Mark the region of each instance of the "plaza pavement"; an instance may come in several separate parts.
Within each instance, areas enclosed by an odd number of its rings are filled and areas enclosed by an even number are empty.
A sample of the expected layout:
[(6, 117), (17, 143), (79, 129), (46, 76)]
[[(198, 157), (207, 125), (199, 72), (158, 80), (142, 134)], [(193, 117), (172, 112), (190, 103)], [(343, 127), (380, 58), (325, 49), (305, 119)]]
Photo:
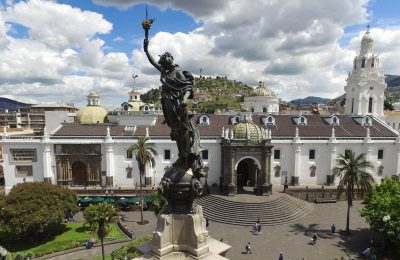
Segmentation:
[[(312, 260), (339, 259), (342, 255), (346, 259), (360, 259), (360, 252), (367, 247), (370, 239), (373, 235), (369, 230), (368, 224), (360, 216), (358, 211), (362, 206), (361, 201), (355, 201), (354, 205), (351, 209), (351, 214), (350, 227), (352, 231), (352, 235), (348, 237), (341, 235), (345, 229), (346, 221), (347, 204), (344, 200), (336, 203), (320, 204), (315, 204), (314, 209), (312, 212), (295, 223), (269, 227), (263, 227), (262, 235), (255, 235), (253, 231), (252, 227), (247, 227), (228, 225), (214, 222), (210, 222), (208, 229), (212, 237), (218, 240), (222, 238), (224, 242), (232, 246), (226, 257), (233, 260), (250, 259), (264, 259), (268, 260), (278, 259), (279, 253), (283, 252), (285, 259), (297, 260), (298, 259)], [(133, 229), (136, 237), (151, 233), (155, 228), (156, 222), (156, 218), (152, 212), (144, 212), (145, 219), (149, 220), (149, 224), (143, 225), (136, 224), (140, 219), (140, 212), (121, 212), (126, 218), (125, 223), (129, 228)], [(101, 248), (97, 248), (68, 254), (52, 259), (89, 259), (95, 256), (101, 256)], [(315, 232), (319, 235), (316, 245), (310, 245), (310, 235)], [(252, 254), (243, 254), (246, 242), (250, 242), (252, 246)], [(110, 254), (114, 249), (123, 246), (121, 245), (106, 246), (106, 253)], [(333, 223), (336, 225), (336, 233), (332, 235), (330, 228)], [(262, 199), (262, 197), (254, 197), (256, 201)], [(247, 201), (251, 198), (245, 197), (244, 200)]]

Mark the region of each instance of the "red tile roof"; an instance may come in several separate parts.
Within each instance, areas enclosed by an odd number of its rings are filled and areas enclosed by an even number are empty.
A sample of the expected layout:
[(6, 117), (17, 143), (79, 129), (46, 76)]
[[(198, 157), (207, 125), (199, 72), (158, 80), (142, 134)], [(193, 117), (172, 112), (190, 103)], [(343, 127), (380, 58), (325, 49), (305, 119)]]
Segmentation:
[[(270, 129), (273, 137), (295, 137), (296, 127), (298, 128), (300, 137), (330, 137), (332, 133), (332, 127), (335, 127), (335, 137), (365, 137), (367, 133), (367, 128), (356, 122), (352, 117), (345, 115), (338, 115), (340, 121), (339, 125), (331, 126), (321, 116), (313, 115), (307, 115), (307, 125), (296, 125), (293, 119), (297, 116), (289, 115), (274, 115), (275, 119), (275, 125), (264, 126), (261, 122), (261, 118), (266, 116), (252, 115), (252, 121), (261, 127)], [(110, 127), (110, 132), (111, 136), (145, 136), (147, 127), (149, 130), (149, 135), (153, 137), (161, 137), (169, 138), (170, 130), (166, 124), (162, 124), (164, 117), (159, 115), (154, 126), (137, 126), (135, 133), (128, 131), (124, 131), (125, 126), (105, 124), (89, 124), (85, 125), (73, 124), (66, 124), (53, 134), (53, 136), (97, 136), (102, 137), (106, 136), (107, 131), (107, 127)], [(234, 127), (230, 122), (231, 115), (208, 115), (210, 124), (206, 125), (200, 124), (198, 126), (200, 134), (203, 138), (216, 138), (221, 136), (222, 127), (229, 128)], [(386, 124), (374, 119), (370, 128), (370, 137), (397, 137), (397, 134), (388, 128)], [(201, 115), (201, 114), (193, 116), (196, 123)]]

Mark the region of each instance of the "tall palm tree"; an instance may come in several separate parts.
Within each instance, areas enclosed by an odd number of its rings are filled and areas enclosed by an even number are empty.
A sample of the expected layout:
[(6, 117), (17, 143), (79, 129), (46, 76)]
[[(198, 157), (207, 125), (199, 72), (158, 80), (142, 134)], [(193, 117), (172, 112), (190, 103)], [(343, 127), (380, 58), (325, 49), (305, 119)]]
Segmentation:
[(100, 203), (102, 204), (92, 205), (85, 209), (83, 214), (85, 218), (86, 223), (89, 225), (90, 229), (93, 233), (97, 233), (98, 236), (101, 242), (102, 252), (102, 256), (103, 260), (105, 259), (104, 248), (104, 239), (109, 233), (111, 226), (111, 224), (116, 222), (117, 218), (117, 212), (113, 206), (105, 203)]
[(347, 195), (347, 201), (348, 205), (347, 212), (346, 235), (350, 234), (349, 224), (350, 218), (350, 208), (353, 204), (354, 192), (355, 187), (362, 190), (370, 191), (372, 187), (375, 182), (368, 170), (372, 170), (374, 167), (370, 162), (365, 159), (365, 153), (356, 156), (354, 152), (350, 151), (344, 155), (340, 154), (336, 160), (337, 166), (332, 169), (332, 173), (340, 178), (338, 189), (346, 189)]
[(143, 215), (143, 198), (142, 179), (146, 172), (146, 166), (149, 164), (152, 168), (155, 164), (155, 161), (154, 156), (158, 154), (153, 143), (147, 143), (150, 139), (147, 137), (142, 137), (140, 138), (139, 138), (136, 144), (132, 145), (129, 149), (133, 153), (135, 153), (135, 157), (138, 164), (140, 176), (140, 185), (141, 207), (141, 224), (144, 224)]

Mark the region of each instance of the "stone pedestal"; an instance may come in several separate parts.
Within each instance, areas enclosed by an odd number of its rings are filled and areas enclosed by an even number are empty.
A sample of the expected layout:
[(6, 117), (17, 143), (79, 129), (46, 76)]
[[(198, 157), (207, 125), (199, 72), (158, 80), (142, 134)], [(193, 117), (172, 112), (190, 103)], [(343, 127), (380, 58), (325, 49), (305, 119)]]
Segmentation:
[(145, 254), (141, 258), (136, 259), (161, 259), (165, 260), (170, 259), (217, 259), (226, 259), (224, 256), (226, 252), (230, 249), (230, 246), (224, 243), (215, 240), (210, 237), (206, 229), (206, 225), (201, 206), (197, 204), (196, 208), (196, 212), (192, 214), (159, 214), (157, 222), (157, 227), (153, 234), (153, 240), (138, 246), (138, 250)]
[(228, 184), (227, 193), (228, 196), (235, 196), (236, 194), (236, 187), (233, 183), (229, 183), (231, 184)]
[(272, 184), (263, 184), (262, 187), (262, 195), (265, 196), (272, 195)]

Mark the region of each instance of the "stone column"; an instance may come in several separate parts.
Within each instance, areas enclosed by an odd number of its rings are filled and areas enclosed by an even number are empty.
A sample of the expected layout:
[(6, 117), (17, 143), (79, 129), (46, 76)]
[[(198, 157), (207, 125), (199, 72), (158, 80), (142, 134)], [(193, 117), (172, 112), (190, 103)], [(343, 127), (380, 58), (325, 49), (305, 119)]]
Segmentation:
[(272, 194), (272, 187), (270, 178), (271, 172), (271, 150), (272, 146), (270, 146), (264, 148), (263, 156), (262, 169), (262, 195), (268, 195)]
[(291, 180), (291, 184), (295, 186), (299, 185), (299, 177), (300, 171), (301, 157), (300, 159), (301, 152), (301, 148), (300, 144), (295, 144), (295, 148), (294, 146), (295, 151), (294, 156), (295, 156), (294, 161), (294, 167), (293, 174)]
[(44, 179), (43, 181), (47, 183), (53, 183), (53, 182), (52, 175), (53, 177), (51, 162), (52, 164), (51, 157), (51, 147), (49, 143), (45, 143), (43, 151), (43, 163)]
[(106, 146), (106, 185), (109, 186), (113, 186), (114, 168), (114, 163), (113, 146), (111, 143), (107, 143)]
[(332, 174), (332, 169), (336, 166), (337, 150), (336, 144), (332, 144), (330, 148), (330, 172), (329, 174), (331, 175), (330, 179), (330, 183), (327, 184), (331, 185), (329, 184), (334, 184), (334, 178), (335, 178)]
[[(372, 159), (372, 147), (371, 140), (368, 140), (365, 145), (365, 152), (366, 156), (365, 157), (366, 161), (373, 162)], [(377, 177), (377, 176), (373, 170), (369, 169), (368, 171), (370, 172), (372, 177), (374, 178), (377, 183), (379, 183), (378, 181), (379, 177)], [(376, 171), (378, 169), (379, 165), (376, 165), (376, 162), (374, 162)], [(369, 139), (371, 138), (367, 138), (365, 139)]]
[(230, 155), (230, 172), (228, 180), (229, 181), (228, 188), (228, 195), (230, 196), (234, 196), (236, 193), (236, 185), (234, 182), (234, 178), (236, 173), (235, 168), (235, 153), (232, 148)]

